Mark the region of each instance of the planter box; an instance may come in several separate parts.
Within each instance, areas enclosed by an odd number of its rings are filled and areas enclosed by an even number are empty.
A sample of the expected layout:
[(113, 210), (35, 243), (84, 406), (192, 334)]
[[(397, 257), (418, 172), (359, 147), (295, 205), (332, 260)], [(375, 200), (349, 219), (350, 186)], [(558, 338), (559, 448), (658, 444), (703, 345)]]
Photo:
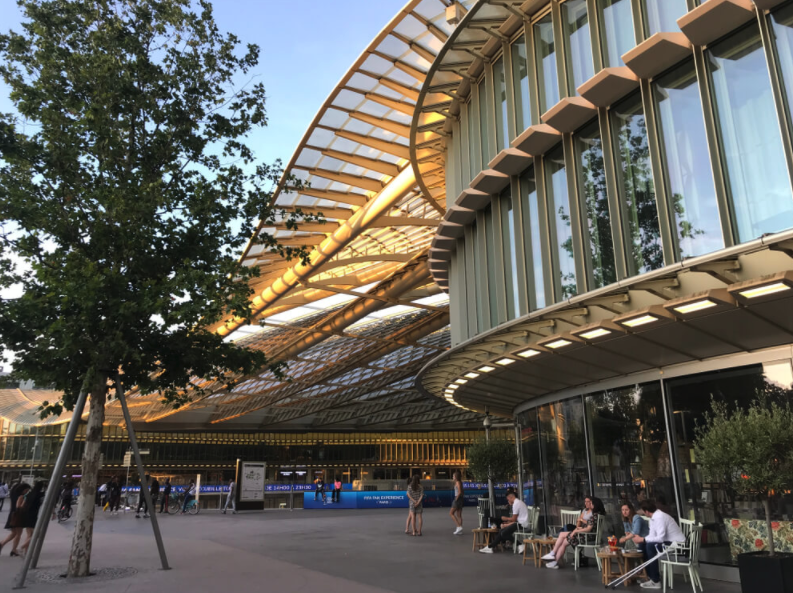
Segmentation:
[(772, 557), (766, 552), (753, 552), (738, 555), (738, 561), (742, 593), (793, 593), (793, 553), (778, 553)]

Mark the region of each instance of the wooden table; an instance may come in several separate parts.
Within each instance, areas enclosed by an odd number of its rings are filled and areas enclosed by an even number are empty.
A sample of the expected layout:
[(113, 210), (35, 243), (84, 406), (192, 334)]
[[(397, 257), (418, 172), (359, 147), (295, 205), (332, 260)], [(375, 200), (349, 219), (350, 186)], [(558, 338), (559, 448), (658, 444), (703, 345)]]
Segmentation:
[(553, 549), (556, 541), (554, 538), (544, 538), (539, 538), (527, 539), (523, 541), (524, 546), (523, 563), (525, 565), (528, 555), (529, 545), (531, 547), (535, 568), (541, 566), (541, 558), (545, 549), (549, 551)]
[[(640, 564), (644, 561), (644, 556), (642, 552), (637, 550), (623, 550), (621, 554), (622, 568), (622, 574), (625, 574)], [(625, 586), (641, 577), (647, 578), (646, 571), (643, 569), (640, 573), (628, 579), (626, 579)]]
[(476, 528), (472, 530), (474, 535), (472, 551), (488, 546), (494, 536), (500, 530), (497, 528)]
[(607, 585), (614, 580), (618, 578), (623, 574), (622, 570), (621, 553), (618, 549), (617, 551), (607, 552), (598, 551), (597, 556), (600, 560), (602, 567), (602, 584)]

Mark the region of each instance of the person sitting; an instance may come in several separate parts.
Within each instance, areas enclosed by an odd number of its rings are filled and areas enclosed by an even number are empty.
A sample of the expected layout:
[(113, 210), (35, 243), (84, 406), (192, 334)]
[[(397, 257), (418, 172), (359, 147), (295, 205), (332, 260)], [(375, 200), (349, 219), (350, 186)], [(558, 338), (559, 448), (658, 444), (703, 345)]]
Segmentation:
[(541, 558), (547, 562), (546, 567), (552, 569), (560, 569), (559, 562), (563, 557), (568, 546), (575, 548), (579, 544), (584, 543), (585, 538), (579, 534), (589, 533), (596, 529), (598, 516), (606, 513), (602, 502), (597, 498), (592, 496), (587, 496), (584, 501), (585, 507), (578, 519), (576, 524), (572, 530), (562, 531), (559, 535), (552, 551)]
[[(512, 508), (512, 515), (509, 517), (502, 517), (495, 520), (500, 529), (491, 543), (487, 546), (480, 549), (478, 552), (492, 554), (495, 547), (506, 541), (512, 541), (513, 535), (517, 530), (519, 525), (526, 530), (529, 526), (529, 514), (527, 505), (517, 497), (515, 490), (509, 489), (507, 492), (507, 500)], [(518, 552), (522, 552), (521, 548)]]
[[(638, 544), (642, 543), (646, 544), (643, 551), (645, 562), (656, 556), (658, 552), (663, 552), (663, 546), (675, 543), (683, 543), (686, 539), (680, 528), (670, 515), (658, 509), (654, 501), (650, 500), (641, 501), (640, 507), (646, 516), (650, 517), (649, 533), (645, 536), (633, 535), (633, 541)], [(656, 560), (645, 567), (649, 580), (641, 584), (643, 588), (661, 589), (658, 561)]]
[(627, 550), (631, 544), (636, 546), (640, 551), (644, 552), (645, 542), (637, 543), (634, 540), (634, 536), (645, 537), (649, 534), (649, 523), (642, 518), (642, 516), (637, 514), (632, 504), (628, 502), (623, 502), (621, 509), (623, 522), (623, 526), (625, 533), (619, 540), (619, 542), (626, 545)]

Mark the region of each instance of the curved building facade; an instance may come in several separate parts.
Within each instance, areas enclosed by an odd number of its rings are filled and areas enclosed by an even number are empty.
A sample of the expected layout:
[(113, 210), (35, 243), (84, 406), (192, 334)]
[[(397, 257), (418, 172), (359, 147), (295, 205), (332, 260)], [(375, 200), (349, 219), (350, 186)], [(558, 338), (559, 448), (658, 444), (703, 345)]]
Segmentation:
[[(547, 522), (557, 524), (561, 507), (580, 507), (587, 492), (601, 497), (614, 518), (622, 500), (661, 499), (676, 515), (705, 525), (701, 559), (709, 573), (737, 577), (730, 567), (741, 546), (754, 549), (755, 539), (743, 541), (736, 532), (762, 516), (762, 506), (702, 477), (692, 443), (713, 398), (744, 406), (761, 393), (793, 398), (793, 139), (791, 124), (793, 93), (793, 1), (764, 0), (533, 0), (471, 3), (433, 63), (420, 94), (412, 123), (411, 156), (420, 186), (427, 190), (434, 183), (416, 168), (422, 162), (443, 164), (448, 206), (431, 245), (428, 265), (437, 283), (450, 295), (452, 348), (422, 368), (416, 383), (422, 391), (463, 408), (517, 419), (523, 434), (523, 472)], [(780, 492), (773, 504), (774, 520), (793, 521), (793, 498)]]

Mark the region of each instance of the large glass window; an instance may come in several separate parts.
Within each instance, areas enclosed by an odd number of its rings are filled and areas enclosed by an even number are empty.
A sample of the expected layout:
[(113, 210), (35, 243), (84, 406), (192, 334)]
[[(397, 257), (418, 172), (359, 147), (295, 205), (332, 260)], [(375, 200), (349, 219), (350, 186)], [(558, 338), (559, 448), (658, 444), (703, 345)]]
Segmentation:
[(644, 0), (645, 8), (647, 31), (648, 37), (660, 32), (679, 32), (680, 30), (676, 22), (678, 18), (684, 15), (688, 10), (686, 0)]
[(654, 499), (669, 510), (674, 518), (677, 514), (669, 443), (667, 438), (661, 388), (658, 382), (646, 384), (624, 387), (594, 394), (585, 398), (587, 410), (594, 484), (594, 494), (603, 500), (616, 532), (622, 532), (622, 522), (614, 519), (620, 516), (620, 507), (626, 501), (630, 502), (636, 510), (643, 499)]
[(551, 15), (549, 14), (534, 25), (534, 32), (538, 77), (538, 83), (540, 106), (540, 113), (544, 113), (556, 104), (560, 98), (558, 82), (553, 27)]
[(645, 122), (640, 94), (635, 94), (612, 109), (612, 121), (615, 145), (618, 152), (618, 173), (619, 193), (632, 252), (630, 255), (633, 268), (632, 273), (643, 273), (663, 266), (663, 257), (654, 187), (651, 171), (651, 167)]
[(484, 211), (485, 229), (486, 268), (486, 295), (488, 299), (489, 307), (489, 317), (490, 327), (495, 327), (499, 324), (497, 299), (498, 295), (496, 275), (495, 254), (495, 228), (492, 207), (492, 205), (488, 205)]
[(541, 450), (545, 475), (545, 492), (547, 508), (548, 523), (560, 525), (560, 509), (582, 509), (584, 498), (590, 491), (587, 462), (583, 404), (580, 396), (556, 403), (543, 406), (538, 409), (540, 429)]
[(479, 159), (477, 147), (479, 145), (477, 112), (474, 106), (474, 101), (472, 97), (467, 104), (465, 110), (467, 123), (468, 139), (469, 173), (468, 183), (470, 183), (479, 171)]
[(599, 0), (598, 5), (602, 25), (605, 31), (605, 35), (603, 41), (606, 66), (611, 67), (625, 66), (621, 56), (627, 52), (635, 46), (635, 40), (631, 8), (631, 0)]
[(498, 149), (501, 150), (509, 147), (510, 137), (509, 133), (507, 99), (507, 92), (506, 81), (503, 56), (497, 60), (493, 65), (493, 73), (496, 108), (496, 123), (497, 141)]
[(506, 283), (507, 319), (514, 319), (521, 316), (517, 255), (515, 220), (515, 214), (512, 198), (508, 189), (501, 195), (501, 209), (502, 219), (501, 223)]
[(546, 306), (544, 274), (545, 265), (542, 255), (544, 210), (541, 209), (537, 190), (534, 167), (530, 167), (522, 175), (520, 180), (521, 188), (521, 195), (524, 200), (524, 224), (525, 244), (528, 251), (528, 271), (529, 284), (533, 289), (533, 309), (540, 309)]
[[(730, 550), (730, 539), (736, 540), (734, 552), (746, 545), (754, 550), (754, 538), (741, 522), (765, 518), (762, 504), (755, 497), (738, 495), (728, 484), (704, 482), (692, 445), (695, 435), (695, 427), (704, 425), (706, 412), (711, 409), (711, 399), (745, 408), (754, 400), (763, 395), (785, 402), (793, 396), (793, 372), (789, 359), (779, 362), (731, 369), (670, 380), (666, 384), (673, 412), (674, 430), (677, 452), (679, 482), (681, 486), (682, 504), (681, 516), (704, 524), (703, 545), (700, 557), (704, 562), (729, 563), (736, 561)], [(793, 497), (787, 493), (773, 497), (771, 504), (772, 520), (793, 520)], [(748, 534), (752, 539), (748, 542), (744, 539)]]
[(545, 162), (547, 202), (552, 211), (552, 220), (551, 227), (553, 238), (552, 243), (556, 251), (558, 269), (556, 270), (560, 291), (556, 298), (560, 300), (574, 296), (577, 292), (569, 197), (563, 151), (561, 146), (545, 155)]
[(571, 94), (575, 94), (575, 90), (582, 84), (594, 75), (594, 68), (586, 0), (569, 0), (562, 5), (562, 17), (564, 30), (566, 54), (568, 69), (568, 83), (570, 87)]
[[(793, 200), (769, 76), (758, 26), (753, 24), (716, 45), (707, 52), (709, 61), (724, 157), (729, 182), (738, 241), (745, 242), (765, 234), (793, 227)], [(777, 37), (784, 30), (778, 26)]]
[(531, 104), (530, 95), (526, 47), (525, 38), (522, 36), (513, 43), (511, 48), (512, 56), (512, 70), (515, 98), (515, 105), (516, 121), (519, 134), (532, 124)]
[[(538, 429), (538, 420), (537, 409), (519, 414), (518, 419), (521, 426), (521, 444), (523, 467), (523, 500), (529, 506), (538, 506), (541, 510), (541, 516), (544, 509), (543, 484), (540, 457), (540, 441)], [(539, 526), (541, 530), (545, 528), (544, 524)]]
[(478, 87), (479, 118), (481, 146), (481, 168), (486, 169), (490, 159), (490, 144), (488, 128), (489, 128), (489, 121), (487, 103), (486, 80), (483, 78)]
[(616, 282), (616, 273), (609, 207), (607, 193), (602, 146), (597, 120), (575, 136), (579, 187), (586, 215), (588, 239), (585, 243), (585, 249), (588, 253), (593, 285), (590, 289), (598, 288)]
[(696, 256), (715, 251), (724, 247), (715, 189), (708, 154), (708, 147), (694, 63), (690, 61), (657, 80), (653, 86), (653, 90), (658, 110), (671, 205), (681, 258)]

